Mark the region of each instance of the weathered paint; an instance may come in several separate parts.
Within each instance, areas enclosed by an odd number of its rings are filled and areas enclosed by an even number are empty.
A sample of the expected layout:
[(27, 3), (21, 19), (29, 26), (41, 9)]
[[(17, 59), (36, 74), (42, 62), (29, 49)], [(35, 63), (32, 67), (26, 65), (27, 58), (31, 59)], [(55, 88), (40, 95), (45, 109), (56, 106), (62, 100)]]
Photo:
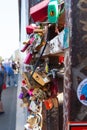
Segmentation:
[[(63, 130), (67, 130), (68, 124), (68, 122), (75, 122), (80, 121), (82, 122), (87, 121), (87, 107), (80, 102), (77, 97), (77, 89), (81, 81), (83, 81), (87, 76), (87, 0), (75, 0), (69, 1), (71, 0), (65, 0), (66, 8), (66, 26), (70, 29), (69, 40), (69, 49), (66, 50), (65, 55), (65, 68), (64, 85), (64, 119)], [(67, 71), (68, 67), (71, 73), (69, 75), (69, 72)], [(67, 58), (67, 54), (69, 53), (69, 55)], [(68, 61), (69, 64), (67, 64)], [(67, 77), (67, 81), (66, 79)], [(67, 62), (66, 61), (67, 59)]]

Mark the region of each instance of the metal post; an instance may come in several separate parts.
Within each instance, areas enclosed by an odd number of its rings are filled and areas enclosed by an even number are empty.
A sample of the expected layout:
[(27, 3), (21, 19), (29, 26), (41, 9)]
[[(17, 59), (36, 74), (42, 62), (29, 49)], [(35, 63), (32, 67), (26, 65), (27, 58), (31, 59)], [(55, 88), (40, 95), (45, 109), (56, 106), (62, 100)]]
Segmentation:
[[(64, 111), (63, 109), (64, 115), (64, 119), (63, 130), (67, 130), (68, 129), (68, 125), (72, 123), (69, 122), (76, 122), (78, 127), (79, 124), (77, 123), (78, 121), (84, 123), (82, 122), (87, 121), (87, 111), (86, 106), (87, 108), (86, 96), (84, 92), (83, 94), (83, 90), (87, 84), (86, 78), (87, 76), (87, 38), (87, 0), (65, 0), (66, 16), (66, 25), (69, 29), (69, 47), (65, 52), (65, 65), (64, 84)], [(81, 98), (82, 94), (85, 98), (83, 99)]]

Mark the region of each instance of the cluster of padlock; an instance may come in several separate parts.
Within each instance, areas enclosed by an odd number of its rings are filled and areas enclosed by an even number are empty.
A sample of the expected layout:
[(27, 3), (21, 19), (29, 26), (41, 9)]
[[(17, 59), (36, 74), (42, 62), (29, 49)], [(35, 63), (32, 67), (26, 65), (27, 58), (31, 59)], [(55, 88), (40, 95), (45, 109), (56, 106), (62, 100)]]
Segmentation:
[[(25, 41), (23, 43), (23, 47), (21, 50), (21, 52), (26, 52), (26, 56), (24, 60), (24, 64), (28, 65), (27, 67), (27, 71), (22, 73), (21, 91), (19, 97), (23, 102), (23, 106), (26, 106), (29, 114), (28, 115), (26, 122), (25, 126), (24, 124), (25, 130), (41, 130), (43, 125), (42, 108), (42, 104), (44, 104), (47, 111), (55, 107), (56, 109), (58, 106), (58, 80), (56, 77), (59, 70), (54, 68), (50, 70), (49, 69), (48, 60), (43, 60), (44, 54), (48, 53), (48, 49), (46, 49), (47, 45), (50, 50), (49, 53), (53, 53), (53, 51), (55, 52), (53, 47), (55, 43), (54, 42), (54, 37), (57, 36), (55, 40), (56, 43), (58, 40), (58, 44), (56, 44), (56, 47), (57, 51), (63, 47), (64, 46), (60, 43), (60, 39), (58, 36), (59, 32), (56, 30), (57, 28), (55, 23), (57, 22), (60, 15), (64, 10), (64, 7), (62, 10), (59, 2), (51, 0), (50, 1), (48, 5), (48, 21), (50, 22), (38, 22), (31, 24), (26, 27), (26, 33), (28, 34), (29, 38)], [(60, 60), (58, 61), (63, 63), (64, 59), (64, 57), (63, 57), (59, 59)], [(52, 36), (50, 38), (50, 36), (52, 32)], [(59, 98), (63, 100), (61, 102), (64, 100), (61, 98)], [(53, 39), (53, 41), (49, 41), (52, 40)], [(48, 46), (50, 45), (51, 47)]]
[[(53, 69), (49, 71), (49, 73), (48, 74), (46, 69), (48, 69), (46, 65), (43, 70), (43, 67), (42, 68), (43, 71), (39, 71), (41, 70), (41, 68), (37, 67), (37, 68), (33, 75), (32, 74), (32, 69), (28, 72), (23, 72), (22, 74), (22, 78), (21, 91), (19, 97), (23, 102), (23, 105), (25, 108), (26, 106), (29, 113), (29, 115), (28, 115), (26, 123), (24, 127), (28, 130), (29, 128), (37, 130), (42, 129), (43, 124), (42, 109), (42, 104), (44, 104), (44, 105), (46, 109), (46, 110), (50, 110), (54, 108), (58, 108), (58, 79), (56, 79), (56, 76), (58, 71), (57, 69)], [(32, 77), (30, 76), (32, 75)], [(63, 95), (62, 96), (63, 98)], [(63, 99), (62, 100), (63, 102)]]
[[(30, 115), (28, 115), (26, 123), (24, 127), (28, 130), (29, 128), (37, 130), (42, 129), (43, 120), (42, 113), (42, 104), (44, 103), (45, 106), (47, 110), (49, 110), (53, 108), (54, 107), (58, 107), (58, 105), (57, 98), (55, 98), (57, 95), (57, 91), (58, 93), (57, 87), (56, 89), (54, 85), (53, 87), (53, 84), (50, 78), (43, 72), (35, 71), (31, 79), (31, 77), (30, 77), (32, 72), (32, 70), (29, 74), (29, 72), (23, 72), (22, 74), (22, 78), (21, 91), (19, 97), (23, 102), (23, 106), (28, 108), (27, 109), (29, 114)], [(56, 100), (56, 105), (54, 101)]]

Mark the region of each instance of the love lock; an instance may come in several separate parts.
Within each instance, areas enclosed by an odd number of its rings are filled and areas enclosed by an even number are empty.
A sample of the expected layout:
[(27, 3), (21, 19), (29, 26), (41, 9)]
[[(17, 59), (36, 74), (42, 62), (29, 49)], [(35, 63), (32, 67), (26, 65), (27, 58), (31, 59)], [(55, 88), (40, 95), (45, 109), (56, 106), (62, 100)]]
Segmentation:
[(32, 76), (34, 80), (40, 84), (40, 85), (44, 86), (51, 81), (50, 80), (46, 75), (47, 74), (41, 73), (41, 74), (38, 72), (39, 73), (35, 72), (34, 72), (33, 76)]

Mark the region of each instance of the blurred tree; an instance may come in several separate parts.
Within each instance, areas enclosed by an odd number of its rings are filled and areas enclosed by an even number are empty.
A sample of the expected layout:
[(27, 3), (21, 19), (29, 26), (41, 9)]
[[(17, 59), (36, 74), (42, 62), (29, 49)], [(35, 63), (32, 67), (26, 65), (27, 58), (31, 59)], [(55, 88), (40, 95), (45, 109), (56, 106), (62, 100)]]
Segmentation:
[(4, 61), (3, 60), (2, 56), (0, 56), (0, 62)]

